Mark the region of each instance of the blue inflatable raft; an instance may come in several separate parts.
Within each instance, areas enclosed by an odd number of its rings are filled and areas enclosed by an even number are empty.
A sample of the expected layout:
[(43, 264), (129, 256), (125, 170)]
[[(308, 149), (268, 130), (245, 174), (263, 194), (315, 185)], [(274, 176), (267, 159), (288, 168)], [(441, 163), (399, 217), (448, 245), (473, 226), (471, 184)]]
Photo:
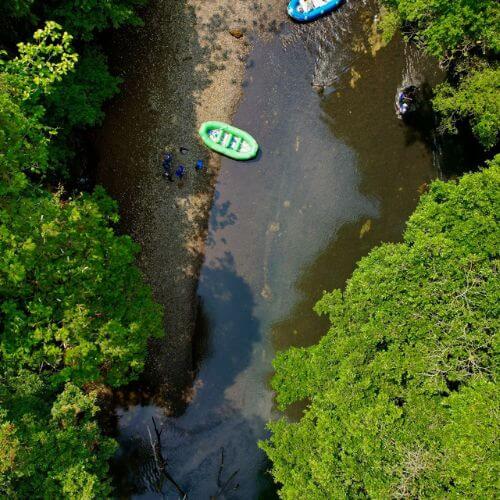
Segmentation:
[(338, 7), (342, 0), (290, 0), (288, 7), (288, 13), (294, 20), (302, 22), (308, 21), (312, 21), (323, 15), (328, 13)]

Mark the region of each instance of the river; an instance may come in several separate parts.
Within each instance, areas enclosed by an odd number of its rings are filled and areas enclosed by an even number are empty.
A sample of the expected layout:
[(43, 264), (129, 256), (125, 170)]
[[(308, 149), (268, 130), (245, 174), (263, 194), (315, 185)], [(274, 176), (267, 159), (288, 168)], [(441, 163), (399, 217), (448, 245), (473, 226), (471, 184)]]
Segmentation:
[[(441, 76), (435, 64), (418, 55), (397, 38), (384, 47), (372, 27), (377, 10), (373, 2), (346, 2), (336, 13), (310, 25), (299, 26), (287, 21), (269, 40), (255, 40), (247, 65), (243, 97), (232, 123), (252, 133), (262, 147), (258, 159), (243, 164), (224, 158), (217, 181), (198, 292), (201, 303), (197, 347), (198, 370), (187, 410), (177, 418), (165, 417), (162, 408), (152, 405), (132, 404), (118, 408), (120, 450), (115, 468), (119, 495), (140, 498), (158, 498), (148, 430), (153, 415), (164, 430), (162, 436), (170, 473), (192, 499), (225, 498), (275, 498), (275, 489), (266, 470), (270, 466), (256, 443), (267, 436), (265, 422), (277, 416), (269, 386), (275, 352), (293, 345), (311, 345), (326, 332), (326, 323), (311, 310), (324, 291), (343, 287), (359, 259), (381, 241), (399, 241), (406, 222), (426, 184), (440, 174), (432, 136), (396, 119), (393, 103), (396, 90), (403, 82), (418, 81), (423, 88), (434, 84)], [(163, 493), (170, 499), (178, 496), (171, 484), (163, 484)], [(287, 417), (297, 419), (302, 408), (296, 407)], [(224, 466), (218, 482), (222, 448), (224, 452)]]

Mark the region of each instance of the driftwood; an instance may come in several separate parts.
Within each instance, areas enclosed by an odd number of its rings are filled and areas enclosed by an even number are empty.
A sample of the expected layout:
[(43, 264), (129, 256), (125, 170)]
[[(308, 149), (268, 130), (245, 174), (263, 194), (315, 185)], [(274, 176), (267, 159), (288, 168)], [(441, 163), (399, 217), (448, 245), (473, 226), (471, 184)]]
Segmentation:
[[(187, 500), (188, 495), (175, 480), (168, 471), (168, 462), (166, 458), (163, 454), (162, 443), (162, 433), (164, 429), (158, 429), (155, 419), (152, 417), (155, 438), (153, 438), (150, 427), (148, 425), (148, 432), (151, 446), (153, 453), (155, 466), (158, 479), (156, 486), (156, 491), (163, 495), (163, 485), (165, 480), (169, 481), (175, 488), (182, 500)], [(217, 492), (210, 496), (210, 500), (216, 500), (227, 493), (237, 490), (239, 487), (239, 483), (233, 484), (234, 480), (239, 472), (239, 469), (236, 470), (224, 481), (222, 477), (224, 472), (225, 463), (224, 462), (224, 447), (220, 448), (221, 455), (217, 478)]]
[(165, 479), (171, 483), (177, 490), (182, 500), (187, 500), (187, 493), (183, 491), (179, 484), (175, 480), (168, 471), (168, 463), (163, 454), (161, 436), (163, 429), (159, 431), (153, 416), (152, 419), (156, 438), (154, 441), (149, 427), (148, 428), (148, 432), (155, 462), (156, 469), (158, 476), (157, 492), (162, 494), (163, 484)]
[(225, 448), (221, 447), (221, 457), (220, 464), (218, 472), (217, 481), (217, 485), (218, 489), (215, 495), (210, 496), (210, 500), (216, 500), (220, 497), (226, 493), (237, 490), (239, 488), (239, 484), (237, 483), (232, 487), (232, 482), (240, 470), (238, 469), (231, 474), (227, 480), (223, 482), (222, 477), (223, 472), (224, 468), (224, 449)]

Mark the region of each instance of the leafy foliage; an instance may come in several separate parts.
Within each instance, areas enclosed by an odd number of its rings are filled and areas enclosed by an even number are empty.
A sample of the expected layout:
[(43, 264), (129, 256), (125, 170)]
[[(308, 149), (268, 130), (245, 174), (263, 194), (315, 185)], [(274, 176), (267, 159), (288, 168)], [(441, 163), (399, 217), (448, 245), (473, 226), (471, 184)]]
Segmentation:
[(26, 369), (36, 372), (41, 370), (50, 375), (50, 384), (72, 381), (81, 386), (85, 383), (99, 381), (115, 386), (122, 385), (135, 377), (142, 369), (148, 335), (161, 331), (159, 310), (153, 305), (149, 292), (142, 283), (137, 269), (132, 265), (137, 248), (127, 236), (117, 238), (108, 224), (116, 220), (115, 205), (99, 188), (93, 196), (86, 196), (74, 201), (62, 201), (58, 195), (38, 195), (24, 198), (21, 206), (10, 206), (0, 212), (0, 282), (2, 341), (0, 348), (4, 371)]
[(18, 87), (23, 100), (34, 100), (42, 94), (48, 93), (55, 82), (61, 81), (63, 76), (73, 70), (78, 57), (72, 50), (71, 46), (72, 38), (67, 32), (63, 32), (61, 26), (54, 22), (48, 21), (44, 28), (36, 31), (33, 36), (34, 43), (18, 43), (19, 56), (7, 61), (2, 61), (5, 73), (10, 76)]
[(63, 80), (57, 83), (45, 97), (44, 104), (46, 109), (45, 122), (58, 133), (50, 143), (49, 154), (51, 159), (52, 168), (64, 172), (64, 167), (74, 156), (74, 151), (70, 148), (71, 140), (76, 131), (100, 125), (104, 117), (103, 104), (120, 90), (118, 86), (120, 79), (111, 75), (108, 70), (106, 58), (100, 51), (94, 48), (84, 50), (81, 56), (75, 70), (65, 76)]
[(472, 72), (465, 77), (456, 89), (448, 83), (441, 84), (436, 90), (436, 95), (433, 101), (434, 107), (442, 116), (441, 126), (446, 131), (452, 133), (456, 132), (456, 121), (469, 118), (472, 125), (472, 130), (486, 148), (493, 148), (497, 142), (500, 129), (500, 67), (487, 67)]
[(45, 6), (44, 14), (46, 18), (51, 18), (57, 20), (63, 24), (68, 31), (84, 41), (92, 40), (95, 32), (99, 32), (111, 27), (116, 28), (126, 24), (140, 24), (141, 20), (136, 14), (135, 9), (139, 6), (145, 4), (145, 0), (113, 0), (109, 1), (95, 0), (78, 0), (75, 2), (68, 2), (63, 0), (59, 0), (48, 6)]
[(21, 189), (26, 183), (25, 173), (44, 174), (49, 168), (47, 144), (49, 137), (56, 133), (54, 129), (42, 123), (46, 111), (41, 102), (63, 77), (74, 68), (78, 56), (72, 52), (71, 45), (72, 38), (55, 23), (51, 22), (34, 34), (34, 43), (19, 43), (19, 57), (0, 60), (0, 135), (0, 177), (3, 181), (0, 187), (0, 194), (6, 194), (11, 190)]
[[(93, 48), (85, 49), (79, 65), (75, 66), (78, 58), (72, 47), (72, 37), (54, 22), (48, 22), (43, 29), (36, 31), (32, 42), (18, 44), (19, 55), (8, 60), (3, 53), (0, 63), (0, 498), (105, 498), (111, 494), (107, 462), (117, 446), (113, 440), (102, 436), (97, 421), (97, 393), (91, 389), (107, 385), (115, 387), (137, 378), (143, 367), (148, 337), (162, 335), (162, 316), (134, 263), (138, 248), (129, 237), (116, 235), (112, 227), (118, 220), (116, 205), (99, 187), (92, 193), (69, 198), (62, 190), (55, 192), (44, 190), (36, 183), (55, 167), (54, 136), (66, 139), (75, 128), (96, 125), (102, 118), (101, 106), (104, 100), (117, 91), (117, 80), (109, 75), (104, 56)], [(17, 15), (29, 2), (18, 2)]]
[(47, 113), (50, 124), (63, 130), (71, 130), (99, 125), (104, 117), (101, 105), (118, 92), (119, 78), (111, 76), (108, 71), (106, 57), (94, 47), (83, 52), (75, 70), (68, 74), (63, 80), (53, 87), (47, 97), (46, 102)]
[[(57, 1), (45, 2), (36, 0), (19, 2), (3, 9), (10, 24), (24, 26), (28, 18), (34, 25), (40, 19), (51, 19), (44, 30), (36, 31), (33, 43), (18, 45), (20, 55), (8, 63), (8, 72), (23, 80), (21, 84), (31, 105), (37, 104), (43, 123), (58, 130), (57, 137), (51, 142), (49, 152), (51, 157), (50, 170), (58, 176), (67, 179), (69, 162), (74, 159), (74, 145), (78, 143), (77, 131), (98, 125), (103, 117), (102, 109), (104, 102), (117, 93), (120, 79), (110, 75), (106, 58), (98, 46), (90, 43), (96, 33), (111, 27), (117, 27), (127, 24), (140, 24), (140, 20), (134, 9), (143, 4), (145, 0), (115, 0), (109, 1), (81, 0), (77, 2)], [(81, 55), (80, 59), (70, 45), (74, 39)], [(44, 58), (39, 71), (37, 64), (40, 58)], [(30, 84), (39, 92), (33, 96)], [(11, 33), (3, 34), (4, 38), (11, 38)], [(66, 31), (62, 32), (61, 24)]]
[(35, 25), (41, 19), (49, 19), (59, 23), (74, 36), (81, 40), (88, 41), (93, 39), (95, 33), (110, 28), (116, 28), (128, 24), (139, 25), (141, 21), (136, 12), (137, 7), (145, 4), (147, 0), (78, 0), (70, 2), (66, 0), (10, 0), (0, 2), (0, 13), (6, 18), (22, 19), (29, 18)]
[(9, 0), (0, 2), (0, 13), (4, 18), (9, 16), (18, 17), (23, 17), (29, 15), (33, 6), (34, 0)]
[(452, 2), (445, 0), (383, 0), (385, 4), (392, 8), (403, 22), (411, 24), (413, 36), (425, 46), (429, 53), (440, 59), (448, 59), (457, 55), (463, 55), (474, 49), (479, 48), (484, 52), (491, 50), (496, 52), (500, 51), (500, 36), (498, 30), (500, 19), (500, 6), (496, 0), (456, 0)]
[(273, 462), (273, 476), (283, 486), (280, 493), (283, 498), (388, 498), (392, 497), (453, 498), (492, 498), (497, 496), (499, 411), (500, 399), (495, 382), (498, 369), (499, 296), (498, 273), (500, 156), (483, 172), (464, 176), (458, 184), (435, 182), (409, 221), (402, 244), (382, 244), (360, 262), (345, 290), (325, 294), (316, 307), (318, 314), (328, 314), (332, 327), (318, 345), (309, 348), (292, 349), (276, 357), (273, 383), (281, 409), (293, 402), (307, 398), (310, 403), (299, 423), (290, 423), (283, 419), (271, 424), (272, 437), (262, 445)]
[(455, 133), (457, 121), (468, 119), (476, 136), (486, 149), (490, 149), (497, 143), (499, 130), (498, 65), (488, 66), (500, 51), (500, 3), (496, 0), (382, 0), (391, 9), (383, 24), (388, 35), (394, 31), (394, 22), (396, 18), (411, 37), (423, 46), (428, 53), (440, 59), (442, 63), (454, 69), (452, 83), (447, 83), (438, 87), (434, 105), (443, 118), (442, 130)]
[(46, 127), (40, 124), (36, 117), (28, 116), (23, 112), (19, 103), (12, 96), (7, 82), (4, 76), (0, 75), (0, 197), (22, 191), (27, 185), (28, 180), (24, 172), (42, 172), (46, 170), (48, 161), (47, 154), (48, 131)]
[[(95, 394), (88, 395), (74, 385), (68, 384), (57, 397), (52, 406), (39, 397), (43, 394), (36, 394), (36, 387), (20, 388), (6, 397), (5, 408), (0, 416), (0, 439), (3, 445), (0, 449), (0, 495), (11, 498), (68, 498), (77, 499), (106, 498), (111, 492), (109, 481), (102, 479), (108, 469), (107, 461), (115, 451), (116, 445), (112, 439), (102, 437), (95, 418), (98, 411)], [(30, 411), (26, 411), (26, 406), (30, 406)]]

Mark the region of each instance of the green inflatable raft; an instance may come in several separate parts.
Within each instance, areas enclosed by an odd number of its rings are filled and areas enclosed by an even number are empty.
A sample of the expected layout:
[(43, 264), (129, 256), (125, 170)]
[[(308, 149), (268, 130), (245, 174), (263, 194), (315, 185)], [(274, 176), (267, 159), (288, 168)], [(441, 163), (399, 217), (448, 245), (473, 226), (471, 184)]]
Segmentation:
[(207, 147), (221, 154), (237, 160), (247, 160), (255, 157), (259, 149), (258, 145), (254, 138), (248, 133), (244, 131), (225, 123), (216, 121), (209, 121), (203, 123), (200, 128), (199, 134)]

